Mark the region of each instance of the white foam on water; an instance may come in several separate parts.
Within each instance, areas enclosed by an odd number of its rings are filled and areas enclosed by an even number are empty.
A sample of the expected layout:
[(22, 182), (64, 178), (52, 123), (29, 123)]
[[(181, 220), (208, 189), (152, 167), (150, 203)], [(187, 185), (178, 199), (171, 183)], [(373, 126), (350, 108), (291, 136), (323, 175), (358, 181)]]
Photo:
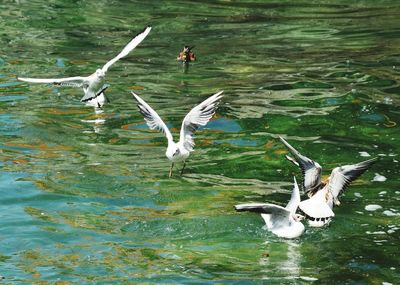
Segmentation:
[(371, 204), (366, 206), (365, 205), (365, 210), (370, 211), (375, 211), (379, 209), (382, 209), (382, 206), (375, 204)]
[(377, 231), (373, 232), (369, 231), (366, 231), (366, 234), (373, 235), (384, 235), (387, 233), (383, 231)]
[(385, 210), (383, 213), (384, 215), (389, 216), (399, 216), (400, 214), (399, 213), (395, 213), (389, 210)]
[(361, 198), (364, 197), (360, 194), (362, 193), (356, 192), (354, 194), (355, 197)]
[(373, 179), (371, 180), (374, 182), (383, 182), (387, 180), (388, 179), (384, 176), (377, 173), (375, 173), (375, 175)]
[(104, 119), (97, 119), (93, 120), (81, 120), (81, 122), (90, 123), (100, 124), (104, 124), (106, 120)]
[(305, 281), (311, 281), (311, 282), (319, 280), (317, 278), (305, 276), (300, 276), (300, 280), (301, 279)]
[(368, 157), (372, 156), (368, 153), (364, 151), (360, 151), (362, 152), (359, 152), (360, 156), (364, 157)]

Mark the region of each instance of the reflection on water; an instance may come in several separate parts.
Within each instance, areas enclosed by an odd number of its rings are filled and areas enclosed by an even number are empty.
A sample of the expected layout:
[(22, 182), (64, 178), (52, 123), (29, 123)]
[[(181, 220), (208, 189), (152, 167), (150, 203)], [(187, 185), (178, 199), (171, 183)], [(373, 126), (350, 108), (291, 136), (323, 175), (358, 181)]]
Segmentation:
[[(48, 3), (21, 0), (1, 2), (0, 89), (1, 184), (0, 261), (5, 282), (16, 284), (132, 283), (173, 284), (257, 284), (261, 282), (281, 284), (304, 283), (371, 284), (396, 283), (399, 278), (398, 233), (400, 227), (398, 181), (399, 127), (399, 3), (390, 0), (376, 2), (320, 1), (316, 3), (249, 1), (192, 2), (158, 1), (74, 1), (52, 0)], [(284, 157), (286, 150), (277, 139), (279, 135), (296, 140), (296, 147), (326, 166), (326, 171), (366, 156), (380, 156), (380, 162), (345, 191), (333, 222), (325, 229), (308, 229), (297, 241), (285, 241), (262, 229), (263, 221), (258, 215), (234, 213), (233, 205), (245, 201), (285, 204), (290, 198), (292, 176), (301, 174)], [(215, 92), (224, 89), (224, 96), (214, 119), (196, 133), (196, 146), (183, 176), (168, 179), (169, 162), (165, 157), (165, 135), (148, 130), (130, 94), (131, 90), (137, 92), (156, 109), (177, 138), (182, 120), (191, 108)], [(111, 102), (99, 113), (81, 104), (82, 89), (30, 85), (16, 81), (16, 75), (46, 77), (53, 74), (63, 77), (90, 73), (110, 58), (138, 31), (148, 24), (154, 27), (141, 46), (109, 70)], [(197, 60), (186, 69), (175, 58), (186, 43), (195, 44)], [(371, 205), (380, 205), (380, 209), (369, 211)]]
[(283, 241), (279, 243), (268, 244), (268, 248), (269, 252), (265, 254), (265, 257), (260, 258), (260, 264), (266, 269), (262, 270), (267, 274), (262, 278), (265, 280), (271, 279), (269, 274), (271, 271), (273, 276), (281, 276), (278, 278), (271, 278), (277, 281), (283, 276), (285, 280), (290, 276), (294, 279), (298, 278), (301, 274), (301, 265), (302, 257), (299, 251), (300, 244), (298, 242), (288, 241)]

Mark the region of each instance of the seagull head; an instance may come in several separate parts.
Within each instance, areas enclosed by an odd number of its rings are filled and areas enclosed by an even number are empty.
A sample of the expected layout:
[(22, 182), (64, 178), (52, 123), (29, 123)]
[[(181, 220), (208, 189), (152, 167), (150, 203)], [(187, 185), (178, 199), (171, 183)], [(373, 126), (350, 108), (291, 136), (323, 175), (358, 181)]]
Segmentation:
[(173, 154), (173, 156), (176, 156), (180, 154), (180, 151), (178, 147)]
[(295, 221), (299, 222), (305, 219), (305, 216), (298, 214), (294, 214), (293, 217)]
[(101, 69), (97, 69), (96, 72), (97, 77), (102, 78), (106, 77), (105, 76), (105, 72)]
[(169, 145), (166, 152), (166, 156), (171, 160), (177, 159), (176, 158), (180, 153), (179, 149), (176, 144), (171, 144), (173, 145)]

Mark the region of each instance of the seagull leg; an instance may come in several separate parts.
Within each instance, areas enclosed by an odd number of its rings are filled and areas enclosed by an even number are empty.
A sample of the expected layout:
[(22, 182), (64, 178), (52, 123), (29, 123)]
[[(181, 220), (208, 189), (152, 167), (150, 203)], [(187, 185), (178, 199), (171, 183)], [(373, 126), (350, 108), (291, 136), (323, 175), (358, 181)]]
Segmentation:
[(175, 163), (172, 163), (170, 168), (169, 175), (169, 179), (172, 175), (172, 171), (174, 164)]
[(186, 161), (185, 160), (181, 171), (181, 177), (183, 174), (183, 172), (186, 165)]

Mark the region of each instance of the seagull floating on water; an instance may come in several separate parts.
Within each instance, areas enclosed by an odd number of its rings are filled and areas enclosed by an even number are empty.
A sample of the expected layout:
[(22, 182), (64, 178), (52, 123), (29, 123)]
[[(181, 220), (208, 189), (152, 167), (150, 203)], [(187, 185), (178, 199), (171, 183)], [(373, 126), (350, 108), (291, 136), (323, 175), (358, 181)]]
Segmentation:
[(166, 125), (159, 116), (146, 102), (133, 92), (132, 93), (135, 99), (138, 103), (138, 107), (141, 114), (143, 115), (146, 122), (150, 129), (155, 129), (163, 132), (166, 136), (168, 141), (168, 145), (166, 153), (167, 158), (172, 161), (169, 176), (170, 178), (172, 175), (172, 170), (175, 162), (183, 162), (184, 164), (181, 173), (181, 176), (185, 167), (185, 162), (193, 148), (195, 144), (193, 138), (194, 132), (201, 126), (205, 126), (215, 113), (217, 107), (220, 99), (222, 98), (223, 91), (220, 91), (193, 108), (185, 117), (182, 123), (179, 142), (175, 143), (173, 140), (172, 134)]
[(66, 78), (46, 79), (33, 78), (17, 77), (18, 80), (31, 83), (43, 83), (52, 84), (57, 86), (78, 87), (82, 87), (85, 95), (81, 98), (81, 102), (83, 102), (87, 105), (93, 106), (100, 109), (105, 103), (109, 101), (103, 92), (107, 89), (108, 85), (104, 83), (105, 79), (105, 75), (110, 66), (127, 55), (138, 45), (144, 40), (151, 30), (151, 27), (147, 27), (144, 31), (140, 33), (131, 40), (118, 55), (106, 63), (101, 69), (97, 69), (94, 73), (86, 77), (80, 76), (70, 77)]
[(298, 185), (296, 180), (294, 176), (294, 187), (291, 196), (291, 198), (286, 207), (268, 203), (258, 203), (240, 204), (235, 206), (236, 211), (249, 211), (253, 212), (260, 213), (265, 222), (268, 229), (274, 234), (280, 237), (289, 238), (289, 239), (298, 237), (304, 232), (305, 228), (301, 221), (304, 217), (295, 213), (300, 203), (300, 194)]
[(366, 171), (378, 158), (375, 158), (360, 162), (356, 164), (337, 167), (333, 169), (329, 178), (325, 181), (321, 181), (321, 177), (322, 167), (316, 162), (302, 155), (285, 140), (281, 137), (279, 137), (282, 142), (294, 157), (286, 156), (286, 158), (296, 165), (300, 167), (302, 171), (304, 181), (303, 185), (305, 193), (308, 195), (309, 199), (305, 200), (300, 203), (299, 207), (306, 215), (310, 226), (319, 227), (323, 226), (329, 223), (334, 216), (334, 212), (332, 210), (334, 205), (338, 206), (340, 203), (338, 197), (352, 181), (356, 179)]

